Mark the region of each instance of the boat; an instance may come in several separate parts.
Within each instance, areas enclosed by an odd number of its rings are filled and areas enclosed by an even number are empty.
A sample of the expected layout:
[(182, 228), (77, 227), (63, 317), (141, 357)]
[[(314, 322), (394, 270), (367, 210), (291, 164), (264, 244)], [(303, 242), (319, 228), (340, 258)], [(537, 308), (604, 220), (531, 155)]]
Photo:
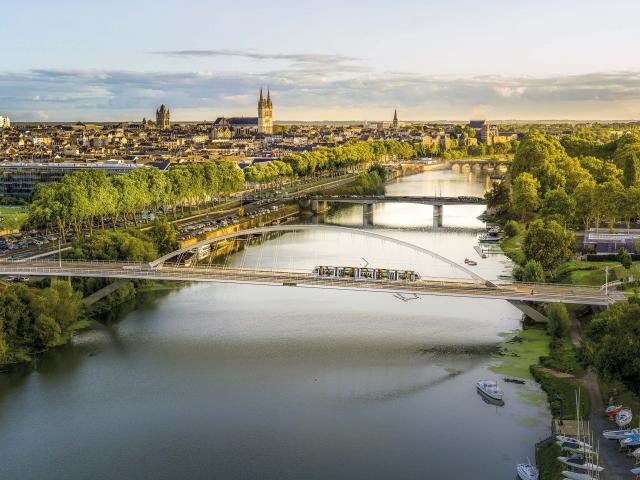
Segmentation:
[(618, 440), (622, 439), (627, 438), (634, 435), (640, 434), (640, 428), (633, 428), (635, 429), (612, 430), (604, 431), (603, 436), (607, 439), (614, 440)]
[(519, 479), (524, 480), (538, 480), (539, 476), (539, 473), (537, 468), (529, 463), (524, 464), (518, 464), (516, 468), (517, 475)]
[(636, 448), (631, 454), (633, 456), (637, 459), (639, 459), (640, 457), (640, 448)]
[(465, 257), (464, 263), (471, 266), (476, 266), (477, 264), (477, 262), (473, 260), (466, 258)]
[(500, 239), (498, 236), (487, 234), (483, 234), (478, 237), (479, 242), (484, 243), (496, 243), (500, 241)]
[(584, 454), (593, 453), (591, 446), (583, 442), (576, 441), (566, 442), (558, 441), (556, 442), (561, 448), (561, 450), (571, 452), (569, 453)]
[(589, 471), (600, 472), (604, 470), (604, 468), (598, 465), (588, 462), (583, 458), (578, 456), (574, 456), (568, 457), (564, 456), (560, 456), (556, 458), (562, 463), (571, 467), (583, 470)]
[(619, 440), (619, 441), (621, 448), (634, 447), (640, 447), (640, 435), (636, 434), (627, 437)]
[(562, 475), (567, 479), (574, 480), (592, 480), (593, 477), (590, 474), (570, 471), (561, 471)]
[(615, 420), (617, 424), (619, 427), (623, 427), (627, 425), (631, 422), (633, 417), (632, 412), (630, 408), (624, 408), (618, 412), (615, 416)]
[(583, 441), (581, 441), (574, 437), (565, 436), (561, 435), (556, 435), (556, 439), (558, 444), (565, 443), (574, 443), (579, 445), (585, 449), (588, 450), (592, 450), (592, 446), (588, 443)]
[(640, 467), (635, 467), (630, 470), (631, 473), (635, 475), (640, 475)]
[(510, 383), (521, 384), (521, 385), (526, 383), (526, 381), (522, 379), (518, 378), (505, 377), (504, 376), (503, 381)]
[(606, 408), (605, 413), (607, 416), (611, 417), (615, 415), (623, 409), (623, 405), (622, 404), (620, 405), (611, 405)]
[(479, 380), (476, 384), (478, 390), (484, 395), (494, 400), (501, 401), (503, 400), (504, 392), (498, 387), (497, 382), (486, 380)]

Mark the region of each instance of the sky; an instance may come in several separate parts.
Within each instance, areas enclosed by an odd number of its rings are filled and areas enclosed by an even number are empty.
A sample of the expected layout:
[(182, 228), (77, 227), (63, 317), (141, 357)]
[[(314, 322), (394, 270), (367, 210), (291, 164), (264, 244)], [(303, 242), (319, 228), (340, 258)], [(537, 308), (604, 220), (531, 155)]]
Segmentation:
[(13, 121), (130, 121), (153, 117), (160, 103), (168, 104), (174, 121), (210, 120), (222, 115), (255, 116), (259, 87), (271, 88), (275, 121), (314, 120), (391, 120), (395, 108), (401, 120), (535, 119), (640, 119), (640, 0), (515, 0), (449, 1), (413, 0), (271, 1), (163, 0), (32, 0), (25, 2), (2, 0), (0, 12), (0, 115), (9, 115)]

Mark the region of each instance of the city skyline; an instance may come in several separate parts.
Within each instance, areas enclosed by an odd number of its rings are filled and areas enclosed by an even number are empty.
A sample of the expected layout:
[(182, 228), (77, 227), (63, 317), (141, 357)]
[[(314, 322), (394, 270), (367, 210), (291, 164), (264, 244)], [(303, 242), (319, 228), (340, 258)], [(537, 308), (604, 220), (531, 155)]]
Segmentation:
[[(256, 89), (269, 86), (278, 99), (274, 121), (343, 121), (390, 120), (397, 107), (400, 120), (463, 120), (473, 118), (536, 120), (573, 119), (627, 120), (640, 118), (640, 61), (633, 50), (639, 39), (633, 22), (640, 9), (634, 2), (611, 1), (604, 10), (600, 2), (567, 1), (559, 5), (546, 1), (531, 5), (502, 2), (458, 2), (454, 8), (441, 2), (351, 2), (344, 6), (330, 0), (309, 14), (291, 2), (282, 1), (264, 5), (251, 1), (241, 10), (226, 3), (193, 1), (186, 8), (167, 2), (139, 1), (125, 9), (126, 2), (94, 5), (68, 0), (54, 4), (37, 0), (29, 7), (7, 4), (0, 26), (8, 39), (0, 48), (4, 62), (0, 75), (0, 112), (15, 121), (132, 121), (151, 116), (160, 103), (170, 106), (173, 121), (212, 120), (221, 115), (254, 115)], [(113, 15), (121, 9), (126, 15)]]

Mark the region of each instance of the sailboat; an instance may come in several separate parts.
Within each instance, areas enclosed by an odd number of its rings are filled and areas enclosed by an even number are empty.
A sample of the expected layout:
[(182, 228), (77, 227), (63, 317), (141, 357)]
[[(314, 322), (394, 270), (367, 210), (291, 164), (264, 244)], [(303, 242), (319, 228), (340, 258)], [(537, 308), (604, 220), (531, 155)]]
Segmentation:
[(568, 479), (577, 480), (590, 480), (599, 478), (599, 473), (605, 469), (598, 464), (599, 455), (597, 447), (595, 453), (587, 440), (593, 441), (589, 429), (587, 422), (586, 434), (580, 437), (580, 428), (582, 423), (579, 413), (580, 397), (579, 390), (576, 394), (576, 414), (578, 430), (575, 440), (575, 445), (583, 447), (575, 452), (570, 456), (561, 456), (557, 458), (563, 464), (581, 471), (571, 471), (567, 470), (562, 472), (563, 476)]

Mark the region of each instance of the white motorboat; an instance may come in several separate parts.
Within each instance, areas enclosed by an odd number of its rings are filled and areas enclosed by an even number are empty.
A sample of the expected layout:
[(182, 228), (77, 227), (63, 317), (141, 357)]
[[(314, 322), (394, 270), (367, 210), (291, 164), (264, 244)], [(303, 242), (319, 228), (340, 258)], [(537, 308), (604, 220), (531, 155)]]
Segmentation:
[(630, 437), (631, 436), (640, 434), (640, 428), (633, 428), (635, 429), (612, 430), (604, 431), (603, 436), (607, 439), (614, 440), (618, 440)]
[(576, 456), (567, 457), (563, 456), (560, 456), (556, 458), (562, 463), (571, 467), (583, 470), (590, 471), (594, 471), (600, 472), (604, 470), (604, 468), (598, 465), (591, 463), (580, 457)]
[(503, 400), (504, 392), (498, 387), (497, 382), (488, 380), (479, 380), (476, 384), (477, 388), (481, 393), (494, 400), (501, 401)]
[(518, 464), (516, 468), (517, 474), (519, 479), (524, 480), (538, 480), (539, 476), (539, 473), (537, 468), (529, 463), (524, 464)]
[(587, 473), (583, 473), (570, 471), (561, 471), (562, 475), (567, 479), (574, 480), (592, 480), (592, 475)]
[(623, 427), (631, 423), (633, 417), (632, 412), (630, 408), (624, 408), (616, 414), (615, 419), (616, 422), (619, 427)]

